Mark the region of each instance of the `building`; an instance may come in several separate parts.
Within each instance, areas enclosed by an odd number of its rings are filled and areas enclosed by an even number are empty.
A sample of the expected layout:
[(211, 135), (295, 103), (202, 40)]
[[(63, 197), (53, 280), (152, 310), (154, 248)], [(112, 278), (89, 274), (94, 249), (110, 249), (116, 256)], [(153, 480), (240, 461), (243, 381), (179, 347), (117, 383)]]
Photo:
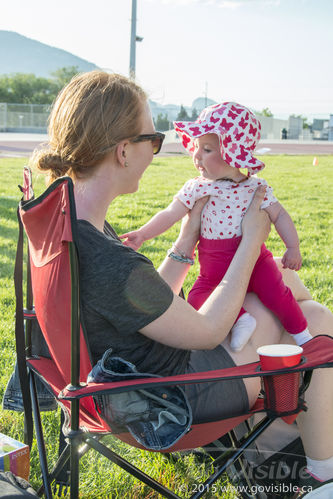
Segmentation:
[(257, 117), (261, 124), (261, 139), (282, 139), (282, 130), (284, 129), (288, 130), (288, 120), (275, 119), (274, 117), (263, 116), (259, 113), (255, 113)]
[(314, 119), (311, 127), (313, 135), (313, 139), (320, 140), (328, 140), (329, 132), (329, 120), (321, 119)]
[(333, 114), (330, 114), (330, 117), (328, 127), (328, 139), (329, 141), (333, 141)]
[(293, 116), (289, 116), (288, 121), (288, 134), (287, 138), (290, 139), (299, 140), (302, 135), (303, 129), (303, 119), (299, 117)]
[[(292, 115), (287, 119), (278, 119), (273, 117), (265, 116), (258, 112), (254, 111), (262, 126), (261, 133), (261, 139), (266, 140), (279, 140), (283, 138), (298, 140), (328, 140), (333, 141), (333, 114), (327, 119), (314, 119), (312, 124), (309, 128), (303, 129), (303, 119)], [(0, 103), (0, 132), (44, 133), (47, 131), (47, 125), (50, 109), (50, 105), (28, 104)], [(170, 104), (164, 106), (153, 101), (149, 101), (151, 111), (152, 115), (155, 120), (159, 114), (167, 115), (170, 125), (170, 129), (172, 129), (172, 123), (177, 117), (180, 110), (180, 105)], [(207, 105), (216, 104), (210, 99), (200, 97), (193, 101), (192, 107), (183, 106), (189, 116), (191, 116), (194, 109), (199, 113)]]

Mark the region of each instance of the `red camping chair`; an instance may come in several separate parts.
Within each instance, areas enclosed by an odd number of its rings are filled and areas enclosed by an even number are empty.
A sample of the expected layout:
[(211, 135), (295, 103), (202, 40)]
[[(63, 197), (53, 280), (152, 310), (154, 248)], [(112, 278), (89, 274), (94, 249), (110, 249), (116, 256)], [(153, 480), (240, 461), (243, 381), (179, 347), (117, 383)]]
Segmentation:
[[(210, 487), (228, 468), (231, 464), (236, 462), (257, 437), (278, 417), (284, 417), (290, 423), (301, 409), (306, 409), (302, 396), (314, 368), (333, 366), (333, 339), (327, 336), (320, 336), (304, 345), (304, 355), (299, 366), (279, 371), (260, 371), (258, 362), (231, 368), (192, 374), (108, 383), (86, 383), (87, 376), (92, 367), (84, 329), (80, 320), (79, 273), (79, 263), (76, 244), (76, 215), (72, 180), (66, 177), (55, 181), (38, 199), (22, 200), (19, 207), (19, 217), (22, 221), (29, 243), (32, 287), (35, 307), (25, 311), (26, 320), (35, 313), (51, 354), (51, 358), (27, 356), (26, 363), (28, 369), (35, 428), (43, 480), (44, 493), (48, 498), (52, 497), (51, 484), (69, 462), (70, 496), (76, 499), (79, 495), (79, 446), (85, 445), (94, 449), (165, 497), (173, 498), (178, 496), (117, 454), (101, 442), (101, 437), (112, 432), (106, 422), (102, 420), (94, 404), (93, 396), (98, 393), (117, 393), (142, 388), (149, 389), (157, 386), (178, 385), (211, 381), (228, 382), (228, 379), (261, 376), (265, 381), (265, 398), (260, 398), (248, 414), (209, 423), (193, 424), (190, 431), (172, 447), (163, 452), (169, 453), (202, 447), (224, 435), (256, 412), (263, 412), (262, 420), (239, 443), (238, 448), (223, 453), (213, 461), (214, 471), (209, 478), (191, 498), (202, 497)], [(49, 472), (35, 384), (36, 377), (40, 377), (53, 392), (65, 415), (63, 430), (67, 443), (53, 470)], [(130, 434), (125, 432), (113, 435), (132, 446), (143, 448)], [(18, 307), (22, 306), (22, 299), (18, 299)], [(19, 334), (24, 334), (21, 326)], [(16, 295), (21, 296), (19, 288)], [(27, 192), (27, 186), (22, 191)]]

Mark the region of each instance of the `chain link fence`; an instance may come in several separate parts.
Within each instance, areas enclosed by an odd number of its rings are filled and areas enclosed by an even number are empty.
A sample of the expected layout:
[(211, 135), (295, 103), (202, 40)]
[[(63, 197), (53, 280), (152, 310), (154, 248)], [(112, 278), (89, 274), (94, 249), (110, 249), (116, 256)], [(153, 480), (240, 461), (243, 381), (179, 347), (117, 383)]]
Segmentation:
[(50, 105), (35, 104), (0, 103), (0, 132), (15, 132), (46, 133), (47, 129), (47, 123), (50, 111)]

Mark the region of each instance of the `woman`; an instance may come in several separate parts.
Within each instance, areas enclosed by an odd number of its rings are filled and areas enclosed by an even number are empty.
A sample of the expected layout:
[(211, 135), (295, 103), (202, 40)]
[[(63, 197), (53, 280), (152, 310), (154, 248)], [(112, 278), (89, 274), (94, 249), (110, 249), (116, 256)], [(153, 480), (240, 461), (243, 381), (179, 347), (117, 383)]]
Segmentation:
[[(244, 219), (242, 241), (223, 280), (200, 309), (196, 311), (178, 296), (190, 266), (198, 237), (201, 211), (205, 202), (198, 202), (183, 224), (178, 238), (157, 273), (148, 259), (122, 244), (105, 220), (108, 208), (119, 195), (137, 191), (141, 177), (161, 145), (162, 139), (155, 131), (146, 96), (141, 88), (125, 77), (96, 71), (76, 76), (58, 96), (51, 113), (49, 130), (50, 142), (48, 150), (38, 151), (32, 159), (32, 164), (49, 173), (51, 181), (64, 175), (69, 175), (73, 178), (78, 222), (80, 266), (80, 285), (83, 319), (87, 330), (89, 343), (95, 363), (110, 346), (114, 353), (135, 364), (139, 371), (167, 375), (228, 367), (257, 360), (256, 348), (264, 343), (289, 342), (289, 338), (275, 318), (266, 310), (255, 296), (245, 295), (251, 273), (269, 229), (268, 216), (259, 208), (265, 193), (265, 188), (259, 188)], [(310, 410), (298, 418), (309, 467), (319, 480), (333, 479), (333, 416), (332, 371), (315, 372), (307, 398)], [(260, 390), (259, 378), (196, 386), (191, 385), (186, 388), (195, 421), (218, 419), (244, 412), (254, 403)], [(306, 315), (312, 334), (333, 332), (333, 318), (327, 309), (312, 301), (310, 295), (292, 271), (286, 271), (284, 275)], [(246, 310), (256, 317), (258, 326), (254, 336), (241, 352), (231, 352), (226, 338), (245, 299)]]

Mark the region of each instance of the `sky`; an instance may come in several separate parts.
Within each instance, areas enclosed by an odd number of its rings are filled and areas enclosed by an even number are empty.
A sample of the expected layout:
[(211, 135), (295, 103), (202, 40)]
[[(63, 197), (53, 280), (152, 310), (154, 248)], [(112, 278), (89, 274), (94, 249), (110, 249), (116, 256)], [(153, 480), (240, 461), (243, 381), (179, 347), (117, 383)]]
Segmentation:
[[(137, 0), (137, 33), (144, 41), (136, 43), (136, 78), (148, 93), (151, 99), (161, 104), (180, 104), (191, 106), (194, 98), (207, 96), (218, 102), (233, 100), (258, 111), (268, 107), (275, 117), (284, 118), (291, 114), (322, 118), (328, 117), (333, 111), (333, 67), (332, 60), (333, 38), (333, 0)], [(9, 0), (1, 10), (0, 29), (14, 31), (39, 41), (73, 53), (105, 69), (128, 75), (129, 67), (132, 0), (31, 0)]]

